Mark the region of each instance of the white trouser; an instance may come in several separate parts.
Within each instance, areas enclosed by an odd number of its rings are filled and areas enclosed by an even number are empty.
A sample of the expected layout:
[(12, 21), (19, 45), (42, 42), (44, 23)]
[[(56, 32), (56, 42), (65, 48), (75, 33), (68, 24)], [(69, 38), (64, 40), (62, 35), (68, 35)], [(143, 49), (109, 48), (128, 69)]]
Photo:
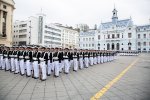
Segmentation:
[(24, 59), (21, 59), (20, 62), (20, 68), (21, 74), (25, 74), (24, 61)]
[(83, 69), (83, 58), (81, 57), (80, 59), (79, 57), (79, 61), (80, 69)]
[(85, 64), (85, 67), (88, 68), (89, 66), (89, 62), (88, 57), (86, 57), (84, 58), (85, 62), (84, 60)]
[(62, 72), (63, 65), (63, 61), (59, 62), (59, 72)]
[(98, 61), (98, 65), (100, 62), (100, 56), (97, 57)]
[(10, 63), (8, 58), (5, 58), (5, 66), (6, 70), (10, 70)]
[(69, 73), (69, 71), (70, 65), (68, 59), (64, 59), (65, 72), (65, 73)]
[(15, 58), (15, 73), (19, 73), (19, 63), (17, 58)]
[(71, 65), (69, 65), (71, 69), (73, 66), (73, 60), (70, 60), (69, 63)]
[(49, 76), (51, 74), (51, 70), (52, 70), (53, 63), (50, 62), (50, 60), (48, 60), (48, 64), (47, 73)]
[(75, 68), (73, 68), (76, 72), (78, 69), (78, 63), (77, 58), (73, 58), (73, 67)]
[(2, 60), (3, 58), (2, 57), (4, 56), (0, 56), (0, 69), (2, 66)]
[(26, 60), (26, 70), (27, 74), (26, 72), (27, 76), (31, 76), (31, 72), (32, 68), (30, 60)]
[(106, 62), (108, 62), (108, 56), (106, 56)]
[(11, 58), (11, 65), (10, 63), (11, 67), (11, 71), (15, 71), (15, 62), (14, 58)]
[(94, 57), (94, 64), (97, 64), (97, 59), (98, 58)]
[(47, 70), (47, 64), (46, 66), (45, 61), (41, 61), (43, 62), (40, 62), (40, 66), (42, 73), (42, 78), (41, 76), (42, 80), (45, 80), (47, 77), (46, 68)]
[(59, 61), (54, 61), (54, 68), (55, 76), (59, 76)]
[(92, 67), (93, 63), (93, 57), (88, 58), (90, 59), (90, 64)]
[(104, 58), (105, 57), (101, 56), (101, 63), (104, 63)]
[(34, 76), (36, 78), (40, 77), (39, 76), (39, 68), (38, 61), (34, 61), (33, 64)]
[(61, 63), (60, 67), (61, 65), (61, 71), (60, 69), (61, 73), (63, 68), (64, 70), (64, 59), (63, 61), (62, 59)]
[(2, 63), (2, 69), (5, 69), (5, 58), (3, 58)]

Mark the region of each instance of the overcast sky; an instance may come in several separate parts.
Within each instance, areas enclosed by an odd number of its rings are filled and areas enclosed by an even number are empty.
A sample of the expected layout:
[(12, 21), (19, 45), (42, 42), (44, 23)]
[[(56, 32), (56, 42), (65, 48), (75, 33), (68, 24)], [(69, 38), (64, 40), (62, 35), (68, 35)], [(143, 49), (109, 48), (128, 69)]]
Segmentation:
[(114, 3), (115, 5), (115, 6), (118, 11), (118, 18), (120, 19), (124, 19), (132, 17), (132, 19), (136, 25), (146, 24), (150, 23), (149, 18), (150, 20), (150, 0), (14, 0), (16, 4), (15, 5), (16, 8), (14, 12), (14, 21), (17, 20), (24, 20), (28, 18), (30, 16), (35, 16), (36, 14), (41, 12), (41, 8), (42, 8), (42, 12), (46, 14), (48, 23), (60, 23), (65, 25), (67, 25), (65, 24), (74, 26), (77, 24), (83, 23), (87, 24), (91, 27), (93, 27), (95, 23), (99, 25), (102, 22), (106, 22), (111, 21), (112, 15), (112, 11), (114, 7)]

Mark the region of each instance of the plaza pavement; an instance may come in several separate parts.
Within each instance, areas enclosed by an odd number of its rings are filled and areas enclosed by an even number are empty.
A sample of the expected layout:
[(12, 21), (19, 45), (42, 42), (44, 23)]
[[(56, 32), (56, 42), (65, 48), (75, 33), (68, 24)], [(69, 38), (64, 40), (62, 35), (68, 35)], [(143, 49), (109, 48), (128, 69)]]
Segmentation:
[(119, 74), (136, 59), (139, 58), (138, 62), (129, 69), (125, 75), (110, 88), (100, 99), (101, 100), (150, 100), (150, 54), (142, 54), (138, 56), (117, 56), (117, 60), (110, 62), (102, 64), (91, 66), (89, 68), (85, 68), (76, 72), (71, 71), (68, 75), (60, 73), (60, 77), (54, 79), (53, 75), (49, 76), (47, 80), (42, 82), (42, 81), (31, 78), (26, 78), (26, 76), (15, 75), (15, 74), (8, 72), (3, 71), (5, 70), (0, 70), (0, 100), (88, 100), (92, 97)]

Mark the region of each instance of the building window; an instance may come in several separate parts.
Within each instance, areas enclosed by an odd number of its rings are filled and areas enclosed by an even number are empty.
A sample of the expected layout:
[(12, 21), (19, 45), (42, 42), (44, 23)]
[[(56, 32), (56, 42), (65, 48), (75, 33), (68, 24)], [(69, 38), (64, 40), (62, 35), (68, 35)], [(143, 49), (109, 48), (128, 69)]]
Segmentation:
[(123, 39), (123, 35), (122, 33), (122, 37)]
[(141, 46), (141, 44), (142, 43), (138, 42), (138, 46)]
[(92, 47), (94, 47), (94, 44), (92, 44)]
[(150, 47), (150, 43), (149, 41), (149, 45)]
[(131, 47), (128, 47), (128, 50), (131, 50)]
[(88, 38), (86, 38), (86, 41), (88, 41)]
[(91, 44), (89, 44), (89, 47), (91, 47)]
[(146, 42), (143, 42), (143, 45), (146, 46)]
[(128, 38), (131, 38), (132, 36), (132, 34), (130, 33), (128, 33)]
[(110, 39), (110, 35), (108, 35), (108, 39)]
[(3, 8), (6, 9), (8, 7), (5, 5), (3, 5)]
[(123, 43), (122, 44), (123, 46)]
[(94, 37), (93, 36), (92, 41), (94, 41)]
[(83, 38), (83, 41), (85, 41), (85, 38)]
[(120, 34), (117, 34), (117, 38), (120, 38)]
[(89, 38), (89, 41), (91, 41), (91, 38)]
[(98, 35), (98, 39), (100, 40), (100, 35)]
[(140, 34), (138, 34), (138, 39), (140, 39)]
[(100, 50), (100, 47), (98, 47), (98, 50)]
[(24, 35), (19, 35), (19, 38), (26, 38), (26, 34)]
[(23, 33), (27, 32), (27, 29), (23, 29), (18, 31), (20, 32), (18, 33)]
[(83, 47), (85, 47), (85, 44), (83, 44)]
[(86, 44), (86, 47), (88, 47), (88, 44)]
[(122, 52), (124, 50), (122, 47)]
[(146, 38), (146, 34), (143, 34), (144, 38)]
[(112, 34), (112, 38), (115, 38), (115, 36), (116, 35)]
[(131, 28), (128, 29), (131, 30)]

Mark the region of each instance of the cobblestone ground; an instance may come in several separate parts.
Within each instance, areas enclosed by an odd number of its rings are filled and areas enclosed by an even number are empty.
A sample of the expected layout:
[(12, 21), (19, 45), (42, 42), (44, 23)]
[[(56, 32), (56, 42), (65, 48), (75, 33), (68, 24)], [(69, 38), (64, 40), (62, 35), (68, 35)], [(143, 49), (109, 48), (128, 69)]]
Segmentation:
[(101, 100), (150, 100), (150, 54), (142, 54), (139, 56), (118, 56), (116, 61), (115, 59), (115, 61), (97, 65), (91, 66), (89, 68), (85, 68), (76, 72), (71, 71), (68, 75), (60, 73), (60, 77), (54, 79), (53, 75), (49, 76), (47, 80), (42, 82), (38, 80), (32, 78), (28, 78), (25, 76), (16, 75), (12, 73), (8, 72), (3, 71), (5, 70), (0, 70), (0, 100), (88, 100), (104, 87), (107, 84), (112, 80), (137, 58), (139, 58), (139, 61), (130, 69), (128, 71), (125, 75), (106, 92), (101, 98)]

